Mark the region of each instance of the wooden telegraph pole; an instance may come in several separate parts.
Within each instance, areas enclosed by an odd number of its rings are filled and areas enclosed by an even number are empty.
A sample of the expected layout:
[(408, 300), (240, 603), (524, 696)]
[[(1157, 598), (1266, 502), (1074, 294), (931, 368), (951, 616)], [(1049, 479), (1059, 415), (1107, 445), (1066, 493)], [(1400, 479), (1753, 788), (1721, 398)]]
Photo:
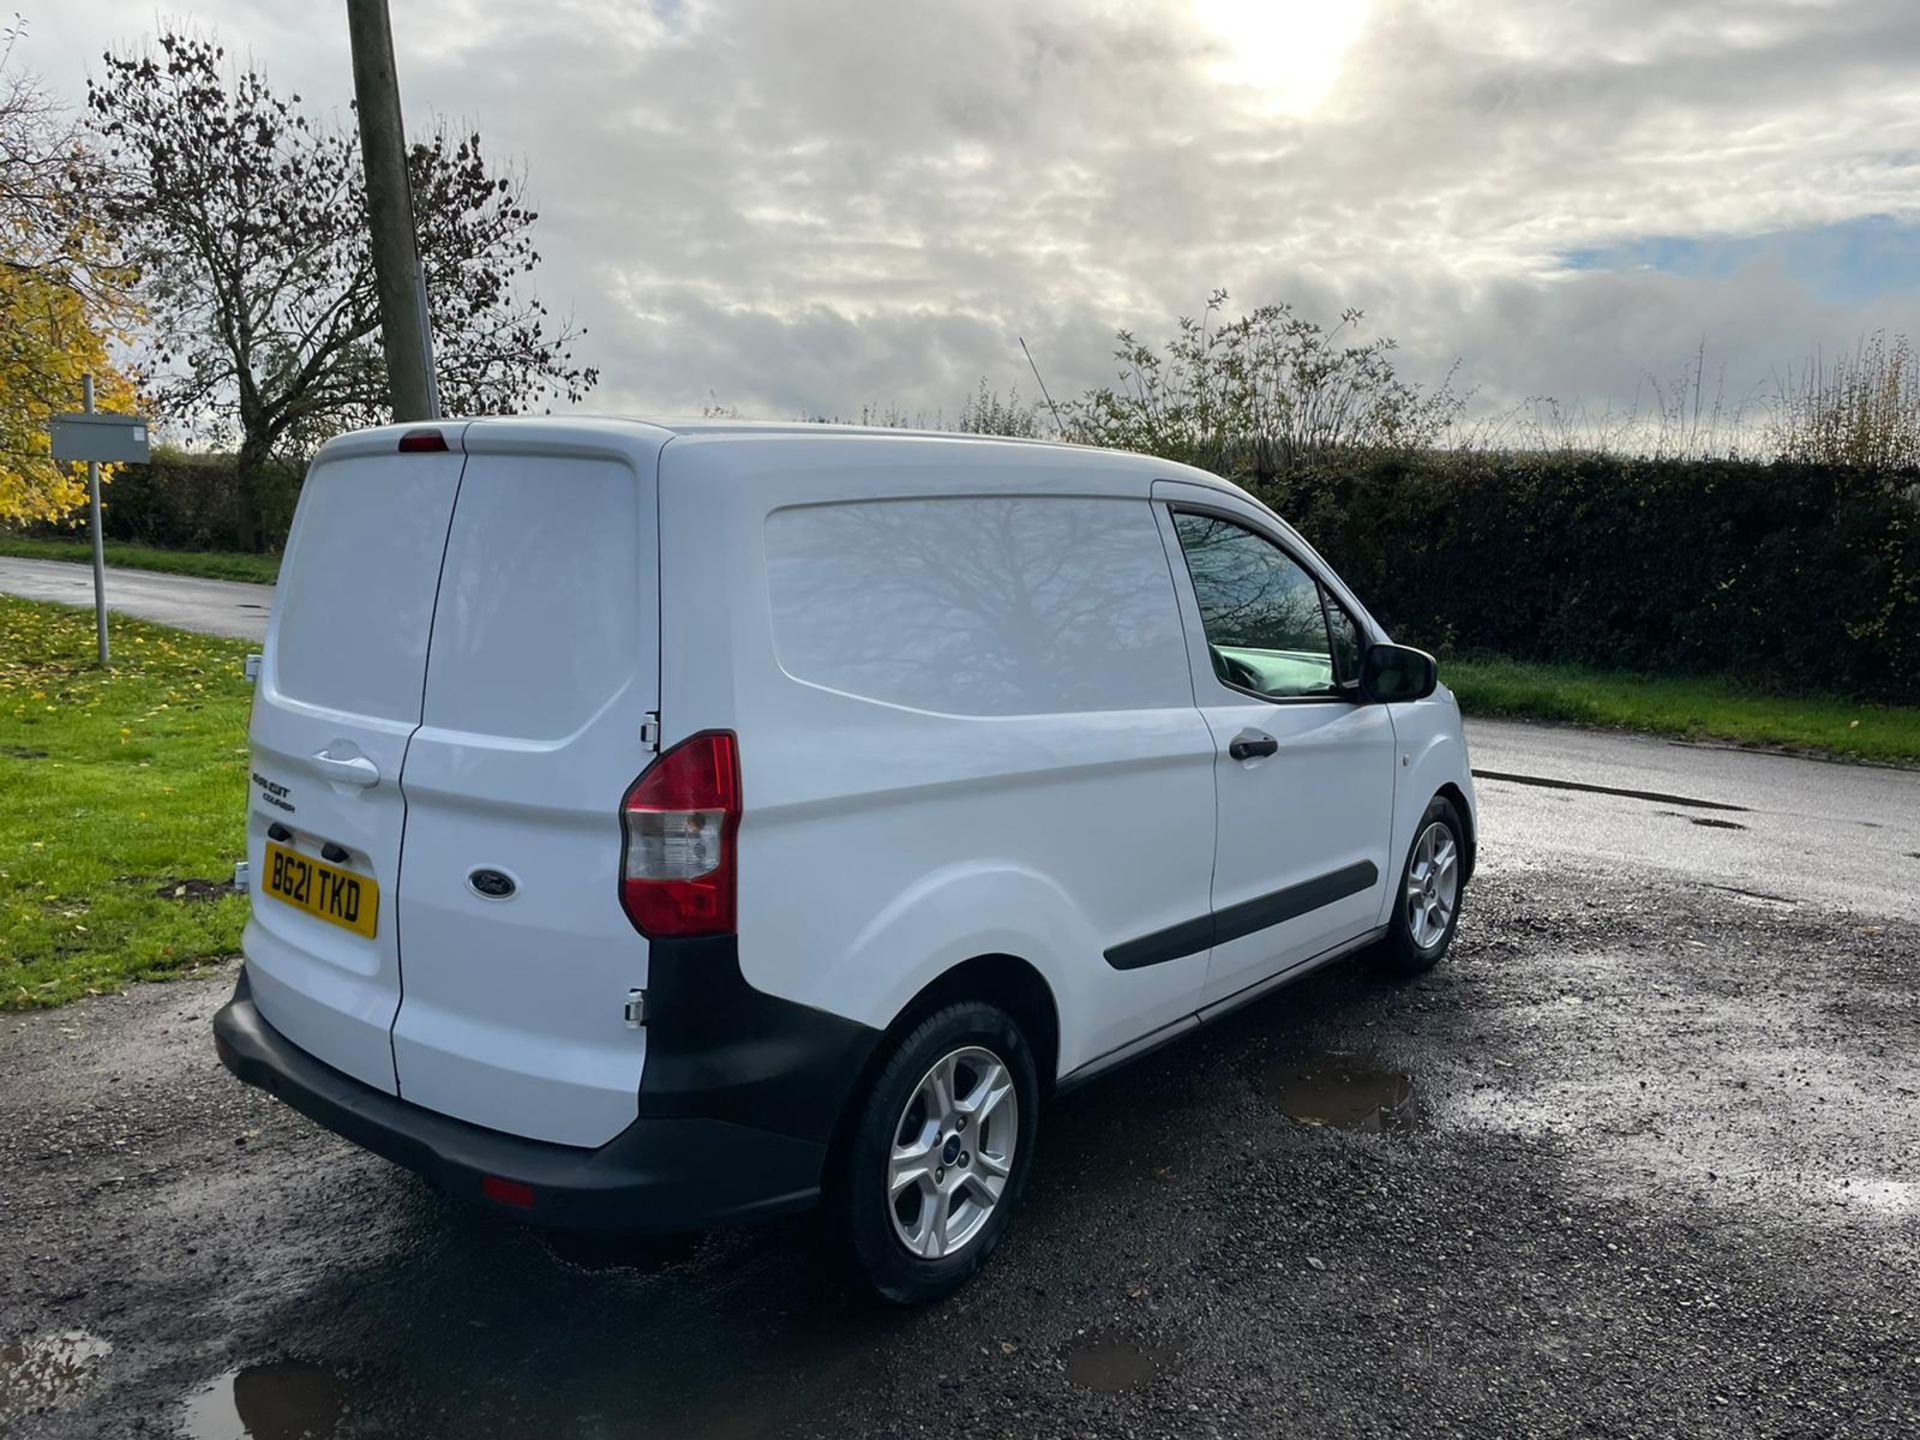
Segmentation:
[(423, 275), (418, 259), (390, 21), (386, 0), (346, 0), (372, 250), (394, 421), (403, 422), (437, 418), (438, 406), (433, 374)]

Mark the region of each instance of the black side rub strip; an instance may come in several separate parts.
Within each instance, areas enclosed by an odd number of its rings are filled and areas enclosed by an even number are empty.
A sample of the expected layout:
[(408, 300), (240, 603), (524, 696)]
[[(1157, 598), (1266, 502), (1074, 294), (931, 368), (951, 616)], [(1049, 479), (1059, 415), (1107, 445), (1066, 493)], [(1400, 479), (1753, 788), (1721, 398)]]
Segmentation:
[(1376, 866), (1371, 861), (1361, 861), (1330, 873), (1112, 947), (1105, 952), (1106, 961), (1115, 969), (1129, 970), (1175, 960), (1260, 931), (1372, 888), (1380, 876)]
[(1216, 919), (1210, 914), (1111, 947), (1104, 952), (1107, 961), (1114, 969), (1129, 970), (1166, 962), (1212, 948)]

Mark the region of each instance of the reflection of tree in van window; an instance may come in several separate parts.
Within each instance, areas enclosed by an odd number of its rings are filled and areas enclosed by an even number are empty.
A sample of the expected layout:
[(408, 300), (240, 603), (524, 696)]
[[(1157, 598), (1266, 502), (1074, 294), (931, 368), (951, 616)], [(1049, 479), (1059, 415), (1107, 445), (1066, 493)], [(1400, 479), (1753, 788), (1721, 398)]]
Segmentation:
[(1316, 581), (1266, 539), (1232, 522), (1206, 515), (1178, 514), (1174, 517), (1217, 671), (1234, 684), (1276, 697), (1327, 694), (1334, 681), (1327, 626)]
[(797, 678), (890, 703), (956, 714), (1008, 714), (1141, 708), (1191, 703), (1176, 607), (1163, 549), (1147, 502), (1059, 497), (985, 497), (890, 501), (796, 508), (776, 512), (768, 521), (769, 574), (778, 659)]

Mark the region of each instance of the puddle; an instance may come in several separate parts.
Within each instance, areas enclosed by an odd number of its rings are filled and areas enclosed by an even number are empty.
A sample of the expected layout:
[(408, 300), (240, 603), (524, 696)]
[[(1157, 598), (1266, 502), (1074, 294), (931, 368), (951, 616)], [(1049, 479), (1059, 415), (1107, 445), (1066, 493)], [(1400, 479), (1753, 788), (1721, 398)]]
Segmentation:
[(71, 1331), (29, 1341), (0, 1345), (0, 1421), (20, 1416), (52, 1404), (77, 1390), (91, 1373), (90, 1367), (112, 1351), (111, 1343), (82, 1331)]
[(1135, 1390), (1173, 1366), (1179, 1358), (1177, 1352), (1169, 1348), (1148, 1346), (1127, 1338), (1090, 1336), (1076, 1341), (1068, 1348), (1065, 1359), (1066, 1376), (1071, 1383), (1098, 1393), (1113, 1394)]
[(557, 1261), (586, 1271), (631, 1270), (645, 1275), (685, 1264), (695, 1258), (705, 1237), (697, 1234), (659, 1236), (610, 1234), (586, 1231), (556, 1230), (537, 1234), (537, 1238)]
[(191, 1440), (327, 1440), (334, 1435), (345, 1409), (346, 1389), (339, 1376), (318, 1367), (295, 1361), (246, 1366), (218, 1377), (188, 1399), (181, 1421), (182, 1433)]
[(1374, 1133), (1402, 1133), (1424, 1127), (1412, 1078), (1404, 1072), (1388, 1069), (1364, 1056), (1330, 1055), (1316, 1058), (1277, 1062), (1268, 1067), (1263, 1081), (1268, 1095), (1288, 1117), (1304, 1124)]
[(1885, 1215), (1906, 1216), (1920, 1211), (1920, 1182), (1852, 1177), (1828, 1185), (1829, 1194), (1838, 1202)]

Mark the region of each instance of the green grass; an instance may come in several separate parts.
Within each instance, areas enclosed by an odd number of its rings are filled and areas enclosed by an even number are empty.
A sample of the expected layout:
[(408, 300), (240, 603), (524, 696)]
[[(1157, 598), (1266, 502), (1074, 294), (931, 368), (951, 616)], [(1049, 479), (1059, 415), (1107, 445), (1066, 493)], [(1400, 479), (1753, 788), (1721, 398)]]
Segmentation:
[(1443, 659), (1440, 673), (1467, 715), (1540, 719), (1758, 746), (1783, 747), (1855, 759), (1902, 763), (1920, 763), (1920, 709), (1874, 706), (1835, 700), (1774, 696), (1743, 689), (1727, 680), (1647, 676), (1499, 659)]
[[(229, 552), (179, 551), (126, 543), (108, 542), (104, 550), (107, 566), (150, 570), (220, 579), (272, 584), (277, 580), (280, 556)], [(0, 536), (0, 555), (91, 564), (91, 545), (87, 539), (49, 539)]]
[[(251, 690), (241, 667), (250, 642), (192, 635), (115, 616), (110, 620), (114, 667), (104, 672), (94, 662), (93, 617), (85, 611), (0, 597), (0, 1008), (23, 1009), (117, 988), (129, 980), (162, 977), (237, 951), (248, 902), (227, 888), (242, 850), (246, 791), (245, 734)], [(174, 893), (187, 881), (214, 882), (211, 896)]]

